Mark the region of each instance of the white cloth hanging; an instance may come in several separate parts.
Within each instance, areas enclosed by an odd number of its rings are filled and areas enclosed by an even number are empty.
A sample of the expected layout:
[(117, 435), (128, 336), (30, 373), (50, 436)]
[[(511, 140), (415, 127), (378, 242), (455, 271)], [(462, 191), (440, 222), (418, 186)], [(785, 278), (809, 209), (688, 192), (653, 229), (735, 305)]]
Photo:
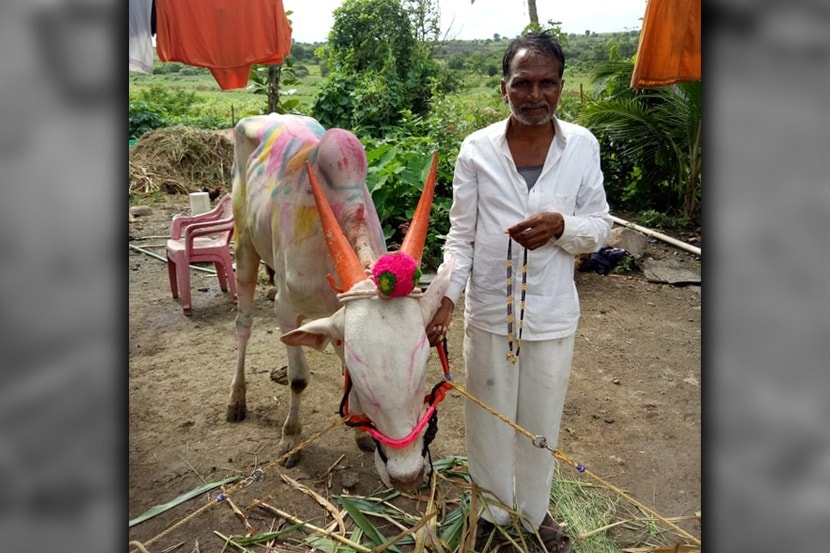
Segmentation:
[(129, 0), (129, 71), (152, 74), (154, 58), (151, 31), (151, 22), (152, 0)]

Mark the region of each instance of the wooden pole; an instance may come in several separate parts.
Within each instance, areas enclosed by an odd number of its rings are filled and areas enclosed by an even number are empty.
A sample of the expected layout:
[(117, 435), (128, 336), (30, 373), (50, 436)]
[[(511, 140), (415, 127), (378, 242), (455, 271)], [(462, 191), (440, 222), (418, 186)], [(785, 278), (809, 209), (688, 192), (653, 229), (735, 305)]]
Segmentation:
[(701, 248), (690, 245), (666, 235), (639, 225), (621, 219), (612, 215), (611, 217), (614, 222), (620, 225), (643, 233), (648, 236), (656, 238), (701, 257)]

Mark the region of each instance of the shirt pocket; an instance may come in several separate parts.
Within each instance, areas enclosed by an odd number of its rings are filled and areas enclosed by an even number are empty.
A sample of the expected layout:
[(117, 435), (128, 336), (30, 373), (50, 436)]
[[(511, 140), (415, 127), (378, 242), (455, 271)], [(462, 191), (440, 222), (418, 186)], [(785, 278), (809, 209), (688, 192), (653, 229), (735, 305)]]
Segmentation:
[(563, 195), (553, 195), (549, 198), (547, 200), (544, 205), (543, 211), (558, 212), (567, 215), (575, 215), (576, 195)]

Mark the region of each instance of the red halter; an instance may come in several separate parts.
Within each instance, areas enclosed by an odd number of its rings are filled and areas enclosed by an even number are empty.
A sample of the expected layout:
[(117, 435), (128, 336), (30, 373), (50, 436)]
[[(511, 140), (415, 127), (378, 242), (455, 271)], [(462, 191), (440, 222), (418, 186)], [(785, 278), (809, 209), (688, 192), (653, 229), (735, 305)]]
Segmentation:
[[(436, 407), (445, 397), (447, 392), (452, 386), (452, 375), (450, 371), (445, 350), (444, 343), (439, 343), (436, 347), (441, 361), (445, 379), (437, 384), (430, 393), (426, 395), (424, 401), (428, 406), (421, 418), (409, 434), (405, 438), (395, 439), (387, 436), (378, 430), (368, 416), (349, 414), (348, 403), (348, 398), (352, 385), (348, 370), (345, 371), (345, 392), (340, 407), (340, 415), (348, 418), (345, 423), (350, 426), (359, 426), (364, 428), (375, 440), (393, 448), (400, 449), (411, 445), (423, 430), (437, 416)], [(425, 450), (429, 443), (424, 443)]]

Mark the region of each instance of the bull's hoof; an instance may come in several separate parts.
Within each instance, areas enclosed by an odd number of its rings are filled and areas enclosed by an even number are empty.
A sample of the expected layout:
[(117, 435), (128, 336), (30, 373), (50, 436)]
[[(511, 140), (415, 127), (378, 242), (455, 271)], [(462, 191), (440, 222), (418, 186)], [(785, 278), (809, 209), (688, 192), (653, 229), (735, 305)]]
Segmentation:
[(293, 468), (298, 464), (301, 459), (301, 452), (299, 451), (295, 453), (287, 457), (287, 458), (280, 462), (280, 465), (286, 468)]
[(266, 298), (270, 301), (275, 301), (275, 300), (277, 293), (277, 288), (272, 286), (273, 287), (269, 287), (266, 293)]
[(239, 422), (243, 421), (246, 417), (246, 403), (236, 403), (234, 404), (230, 404), (227, 406), (226, 417), (227, 422)]
[(367, 452), (371, 452), (375, 451), (376, 447), (376, 443), (368, 433), (361, 431), (356, 431), (355, 438), (356, 443), (358, 447), (361, 451)]

